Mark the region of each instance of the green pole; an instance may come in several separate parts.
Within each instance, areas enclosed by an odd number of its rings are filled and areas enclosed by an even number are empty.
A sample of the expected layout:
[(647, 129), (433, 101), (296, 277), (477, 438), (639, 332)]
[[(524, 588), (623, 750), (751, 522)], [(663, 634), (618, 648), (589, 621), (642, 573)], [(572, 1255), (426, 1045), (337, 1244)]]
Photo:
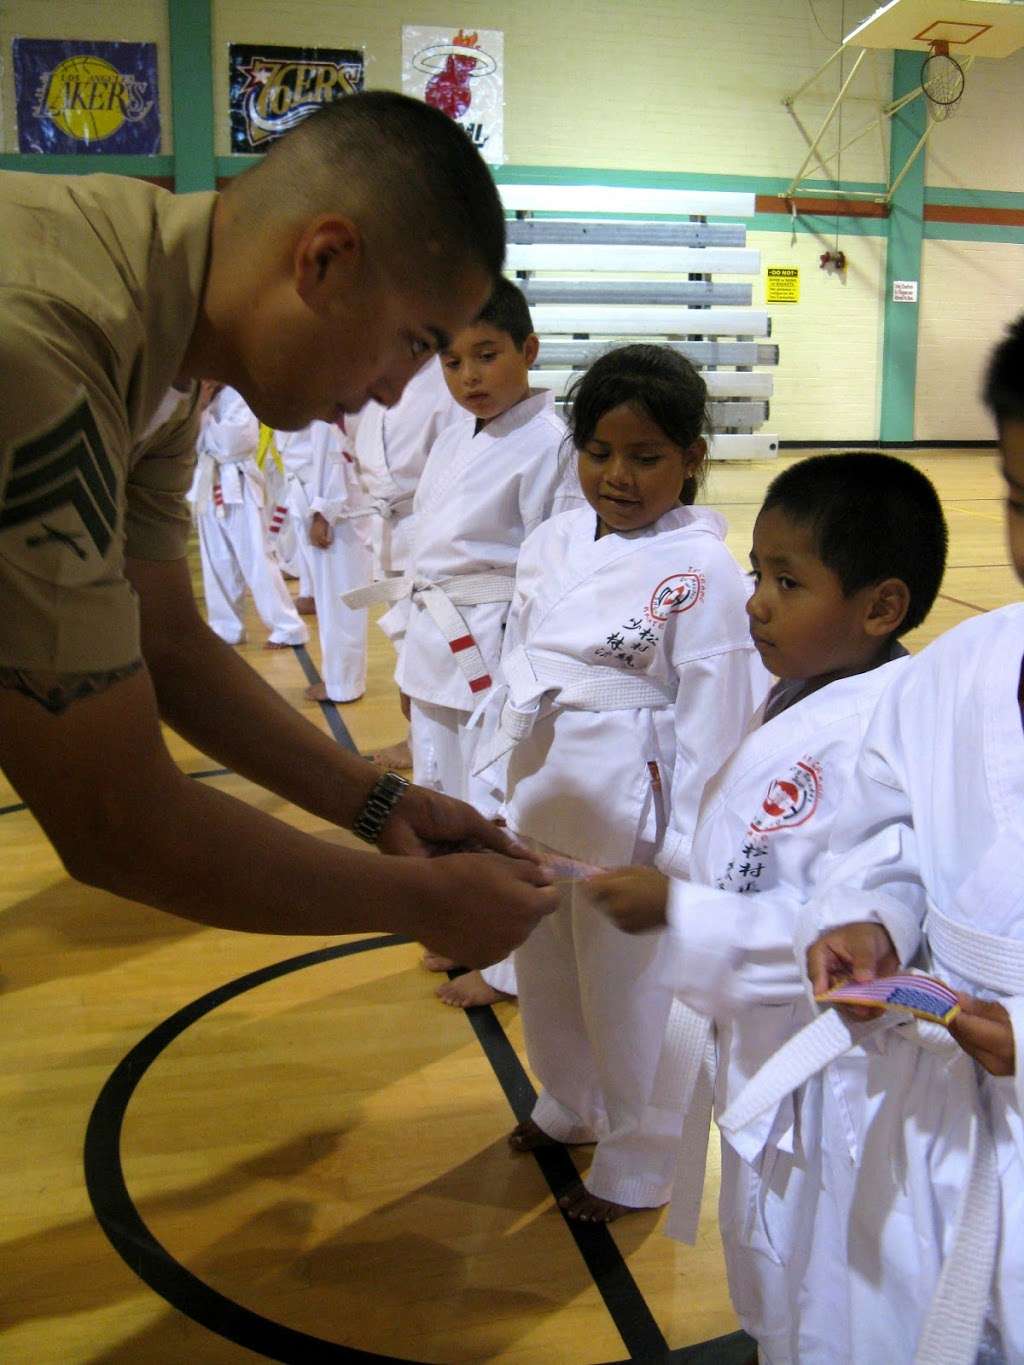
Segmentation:
[(175, 178), (175, 187), (179, 192), (214, 189), (216, 185), (214, 137), (211, 0), (169, 0), (169, 15)]
[[(911, 442), (914, 438), (914, 423), (919, 313), (919, 303), (893, 302), (894, 281), (915, 281), (921, 289), (925, 163), (923, 151), (900, 184), (891, 201), (888, 231), (883, 337), (880, 436), (882, 442)], [(890, 120), (890, 184), (894, 181), (923, 134), (927, 123), (926, 101), (923, 96), (905, 106)], [(922, 54), (896, 50), (893, 68), (893, 101), (919, 86)]]

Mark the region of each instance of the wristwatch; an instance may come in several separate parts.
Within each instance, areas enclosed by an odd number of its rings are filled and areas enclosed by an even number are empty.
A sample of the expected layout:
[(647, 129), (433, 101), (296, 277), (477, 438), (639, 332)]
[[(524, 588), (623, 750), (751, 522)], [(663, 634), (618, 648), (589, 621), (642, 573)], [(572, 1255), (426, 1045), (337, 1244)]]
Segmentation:
[(395, 772), (389, 771), (382, 775), (371, 790), (352, 827), (353, 833), (368, 843), (377, 844), (384, 826), (393, 809), (409, 785), (408, 781)]

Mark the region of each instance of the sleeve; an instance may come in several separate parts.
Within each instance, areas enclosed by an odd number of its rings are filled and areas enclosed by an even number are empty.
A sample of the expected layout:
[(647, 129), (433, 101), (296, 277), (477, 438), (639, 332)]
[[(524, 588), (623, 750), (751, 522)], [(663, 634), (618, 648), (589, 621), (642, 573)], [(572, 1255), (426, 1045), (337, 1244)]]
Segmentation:
[(750, 647), (732, 647), (720, 653), (688, 662), (677, 669), (678, 684), (674, 711), (676, 752), (667, 833), (656, 861), (660, 870), (674, 878), (688, 875), (690, 849), (704, 788), (739, 744), (762, 697), (766, 678), (757, 655)]
[(165, 561), (180, 559), (186, 554), (191, 518), (187, 497), (195, 474), (199, 395), (198, 388), (191, 402), (169, 422), (160, 428), (147, 440), (129, 472), (126, 487), (126, 555), (144, 560)]
[(790, 1003), (805, 998), (805, 982), (793, 941), (803, 902), (795, 890), (783, 886), (753, 895), (736, 893), (673, 879), (669, 892), (668, 929), (662, 983), (680, 994), (692, 1009), (721, 1021), (755, 1005)]
[(563, 496), (563, 488), (572, 485), (566, 485), (567, 473), (573, 466), (566, 466), (563, 449), (564, 440), (553, 427), (542, 432), (536, 456), (520, 480), (519, 489), (520, 513), (525, 535), (529, 535), (538, 526), (557, 512), (570, 510), (582, 502), (582, 493), (578, 499)]
[(886, 690), (867, 730), (829, 846), (829, 854), (818, 891), (809, 904), (798, 931), (799, 946), (804, 950), (827, 930), (846, 924), (870, 920), (887, 929), (902, 964), (910, 963), (918, 948), (926, 903), (905, 768), (899, 710), (913, 677), (907, 664), (905, 675)]
[(0, 594), (5, 606), (0, 618), (0, 663), (18, 668), (60, 673), (110, 671), (136, 662), (140, 655), (137, 607), (123, 572), (126, 483), (130, 439), (124, 407), (114, 384), (115, 364), (110, 345), (94, 323), (64, 301), (8, 289), (0, 300)]
[(332, 526), (339, 520), (350, 497), (341, 432), (324, 423), (323, 430), (318, 430), (314, 470), (313, 488), (314, 494), (310, 501), (311, 512), (321, 514)]

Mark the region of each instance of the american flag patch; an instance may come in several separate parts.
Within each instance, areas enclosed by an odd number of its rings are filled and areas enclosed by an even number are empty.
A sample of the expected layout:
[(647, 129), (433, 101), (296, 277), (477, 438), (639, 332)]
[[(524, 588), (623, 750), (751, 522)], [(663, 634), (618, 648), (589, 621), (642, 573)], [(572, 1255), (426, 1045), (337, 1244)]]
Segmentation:
[(960, 1005), (956, 993), (942, 981), (925, 975), (906, 973), (880, 978), (867, 982), (848, 982), (814, 998), (821, 1003), (840, 1005), (858, 1005), (907, 1012), (917, 1017), (948, 1026), (960, 1011)]

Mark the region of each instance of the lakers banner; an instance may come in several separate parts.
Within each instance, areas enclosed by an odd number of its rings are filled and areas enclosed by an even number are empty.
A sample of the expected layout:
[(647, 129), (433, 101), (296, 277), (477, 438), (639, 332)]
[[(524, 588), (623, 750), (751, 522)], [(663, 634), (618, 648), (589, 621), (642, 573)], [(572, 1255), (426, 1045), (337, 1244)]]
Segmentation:
[(321, 106), (362, 90), (364, 83), (364, 57), (362, 51), (354, 49), (319, 49), (231, 44), (229, 48), (229, 98), (232, 153), (266, 152), (274, 140)]
[(156, 44), (148, 43), (14, 38), (12, 47), (16, 97), (19, 151), (37, 153), (105, 153), (158, 154), (161, 149)]
[(502, 31), (429, 28), (406, 25), (403, 29), (402, 83), (404, 92), (421, 99), (446, 113), (464, 128), (487, 161), (496, 165), (504, 160), (503, 137), (503, 35)]

